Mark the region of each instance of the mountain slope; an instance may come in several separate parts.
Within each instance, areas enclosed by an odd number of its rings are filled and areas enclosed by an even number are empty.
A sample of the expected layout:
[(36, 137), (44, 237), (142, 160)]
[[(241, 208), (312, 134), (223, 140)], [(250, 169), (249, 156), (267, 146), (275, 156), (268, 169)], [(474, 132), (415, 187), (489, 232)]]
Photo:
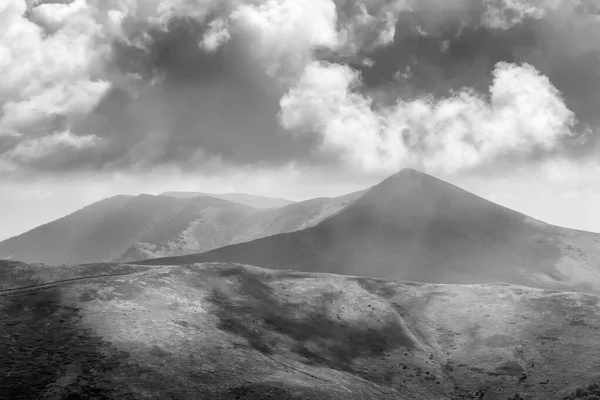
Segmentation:
[(209, 219), (211, 223), (205, 226), (204, 246), (195, 247), (202, 249), (217, 247), (229, 243), (221, 240), (220, 233), (215, 224), (235, 231), (235, 222), (254, 212), (253, 208), (210, 197), (199, 197), (188, 199), (143, 195), (138, 196), (118, 196), (95, 203), (67, 216), (0, 243), (0, 256), (23, 261), (54, 263), (82, 263), (112, 260), (119, 257), (138, 242), (159, 242), (175, 237), (193, 221), (202, 218)]
[(246, 205), (257, 208), (276, 208), (285, 206), (296, 202), (285, 199), (268, 197), (248, 194), (240, 193), (210, 194), (198, 192), (182, 192), (172, 191), (160, 194), (160, 196), (165, 196), (181, 198), (188, 198), (202, 196), (210, 196)]
[(42, 262), (54, 264), (67, 263), (73, 264), (95, 262), (140, 260), (150, 258), (187, 254), (210, 250), (231, 244), (312, 226), (351, 202), (359, 194), (351, 194), (337, 198), (321, 198), (292, 204), (279, 208), (260, 209), (210, 196), (198, 196), (187, 198), (143, 195), (137, 196), (118, 196), (98, 202), (67, 216), (0, 243), (0, 257), (31, 262)]
[(144, 264), (185, 264), (197, 262), (236, 262), (277, 269), (290, 269), (312, 272), (324, 272), (394, 279), (403, 279), (439, 283), (479, 283), (502, 282), (552, 288), (600, 291), (600, 235), (570, 230), (549, 225), (495, 204), (452, 185), (425, 174), (412, 170), (404, 170), (369, 190), (345, 208), (314, 226), (300, 231), (272, 236), (195, 255), (145, 261)]
[(12, 262), (0, 262), (0, 273), (10, 281), (0, 294), (0, 351), (0, 376), (11, 377), (0, 385), (0, 398), (13, 400), (97, 398), (108, 399), (243, 399), (322, 400), (408, 399), (449, 400), (469, 399), (504, 400), (518, 392), (530, 399), (558, 400), (578, 387), (598, 381), (600, 366), (594, 352), (600, 345), (599, 297), (578, 293), (562, 293), (505, 285), (442, 285), (384, 281), (355, 277), (268, 270), (235, 264), (209, 264), (185, 266), (86, 265), (73, 269), (59, 266), (51, 278), (40, 268)]

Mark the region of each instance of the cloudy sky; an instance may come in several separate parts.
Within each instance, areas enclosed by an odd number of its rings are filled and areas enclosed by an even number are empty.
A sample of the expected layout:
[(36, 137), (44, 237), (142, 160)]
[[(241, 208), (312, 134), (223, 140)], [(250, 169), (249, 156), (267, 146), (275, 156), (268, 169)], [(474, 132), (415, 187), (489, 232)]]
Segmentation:
[(273, 0), (2, 0), (0, 8), (0, 239), (15, 235), (108, 196), (182, 190), (213, 192), (245, 192), (296, 199), (338, 195), (372, 185), (403, 167), (415, 168), (449, 181), (489, 199), (551, 223), (600, 232), (600, 74), (600, 8), (588, 0)]

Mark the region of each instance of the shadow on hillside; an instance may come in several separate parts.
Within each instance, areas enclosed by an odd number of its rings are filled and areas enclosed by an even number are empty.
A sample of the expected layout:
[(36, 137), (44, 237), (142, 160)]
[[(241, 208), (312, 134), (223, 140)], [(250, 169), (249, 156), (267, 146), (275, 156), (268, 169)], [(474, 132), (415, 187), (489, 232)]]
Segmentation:
[(124, 399), (130, 398), (127, 393), (115, 393), (114, 385), (107, 378), (109, 373), (114, 373), (129, 355), (113, 348), (90, 330), (82, 327), (79, 309), (64, 305), (61, 298), (60, 289), (54, 288), (25, 295), (0, 298), (0, 374), (3, 378), (0, 387), (0, 398), (13, 400), (46, 399), (96, 399), (101, 400), (117, 398)]
[(389, 281), (381, 279), (376, 279), (361, 277), (357, 277), (353, 278), (348, 278), (361, 286), (364, 290), (374, 295), (379, 296), (386, 299), (390, 299), (396, 295), (396, 291), (397, 283), (393, 281)]
[(378, 357), (397, 348), (414, 348), (414, 343), (397, 320), (383, 321), (379, 328), (349, 324), (338, 315), (327, 315), (327, 304), (334, 300), (336, 293), (323, 293), (316, 300), (313, 309), (300, 315), (296, 307), (277, 298), (270, 287), (262, 281), (270, 278), (260, 278), (242, 269), (223, 270), (221, 276), (238, 277), (239, 287), (234, 296), (222, 288), (215, 288), (207, 299), (215, 306), (214, 313), (219, 319), (218, 328), (245, 338), (251, 347), (267, 355), (275, 352), (277, 345), (283, 342), (279, 335), (286, 336), (296, 341), (291, 350), (302, 357), (307, 364), (320, 365), (343, 371), (352, 371), (352, 361), (359, 357)]

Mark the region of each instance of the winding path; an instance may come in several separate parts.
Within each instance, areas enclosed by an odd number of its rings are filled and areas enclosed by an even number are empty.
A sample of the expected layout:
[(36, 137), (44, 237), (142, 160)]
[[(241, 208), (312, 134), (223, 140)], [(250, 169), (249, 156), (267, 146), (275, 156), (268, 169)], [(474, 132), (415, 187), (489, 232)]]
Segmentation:
[(7, 297), (31, 293), (54, 287), (73, 282), (111, 277), (132, 276), (138, 276), (156, 272), (156, 269), (149, 269), (144, 271), (113, 274), (107, 274), (73, 278), (67, 279), (41, 284), (33, 285), (17, 288), (0, 290), (0, 297)]

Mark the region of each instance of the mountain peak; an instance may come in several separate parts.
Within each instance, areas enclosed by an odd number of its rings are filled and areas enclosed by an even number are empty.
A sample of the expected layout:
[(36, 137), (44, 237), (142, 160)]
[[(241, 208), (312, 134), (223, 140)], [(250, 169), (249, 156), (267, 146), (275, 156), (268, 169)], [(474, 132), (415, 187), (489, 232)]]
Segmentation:
[(403, 168), (398, 172), (394, 175), (401, 175), (399, 176), (408, 175), (426, 175), (426, 174), (422, 172), (412, 168)]
[(385, 186), (393, 183), (394, 185), (414, 182), (414, 183), (421, 182), (428, 182), (432, 183), (434, 182), (442, 184), (447, 184), (447, 182), (428, 174), (415, 169), (409, 168), (405, 168), (383, 180), (380, 184), (374, 186), (373, 188), (376, 188), (380, 186)]

